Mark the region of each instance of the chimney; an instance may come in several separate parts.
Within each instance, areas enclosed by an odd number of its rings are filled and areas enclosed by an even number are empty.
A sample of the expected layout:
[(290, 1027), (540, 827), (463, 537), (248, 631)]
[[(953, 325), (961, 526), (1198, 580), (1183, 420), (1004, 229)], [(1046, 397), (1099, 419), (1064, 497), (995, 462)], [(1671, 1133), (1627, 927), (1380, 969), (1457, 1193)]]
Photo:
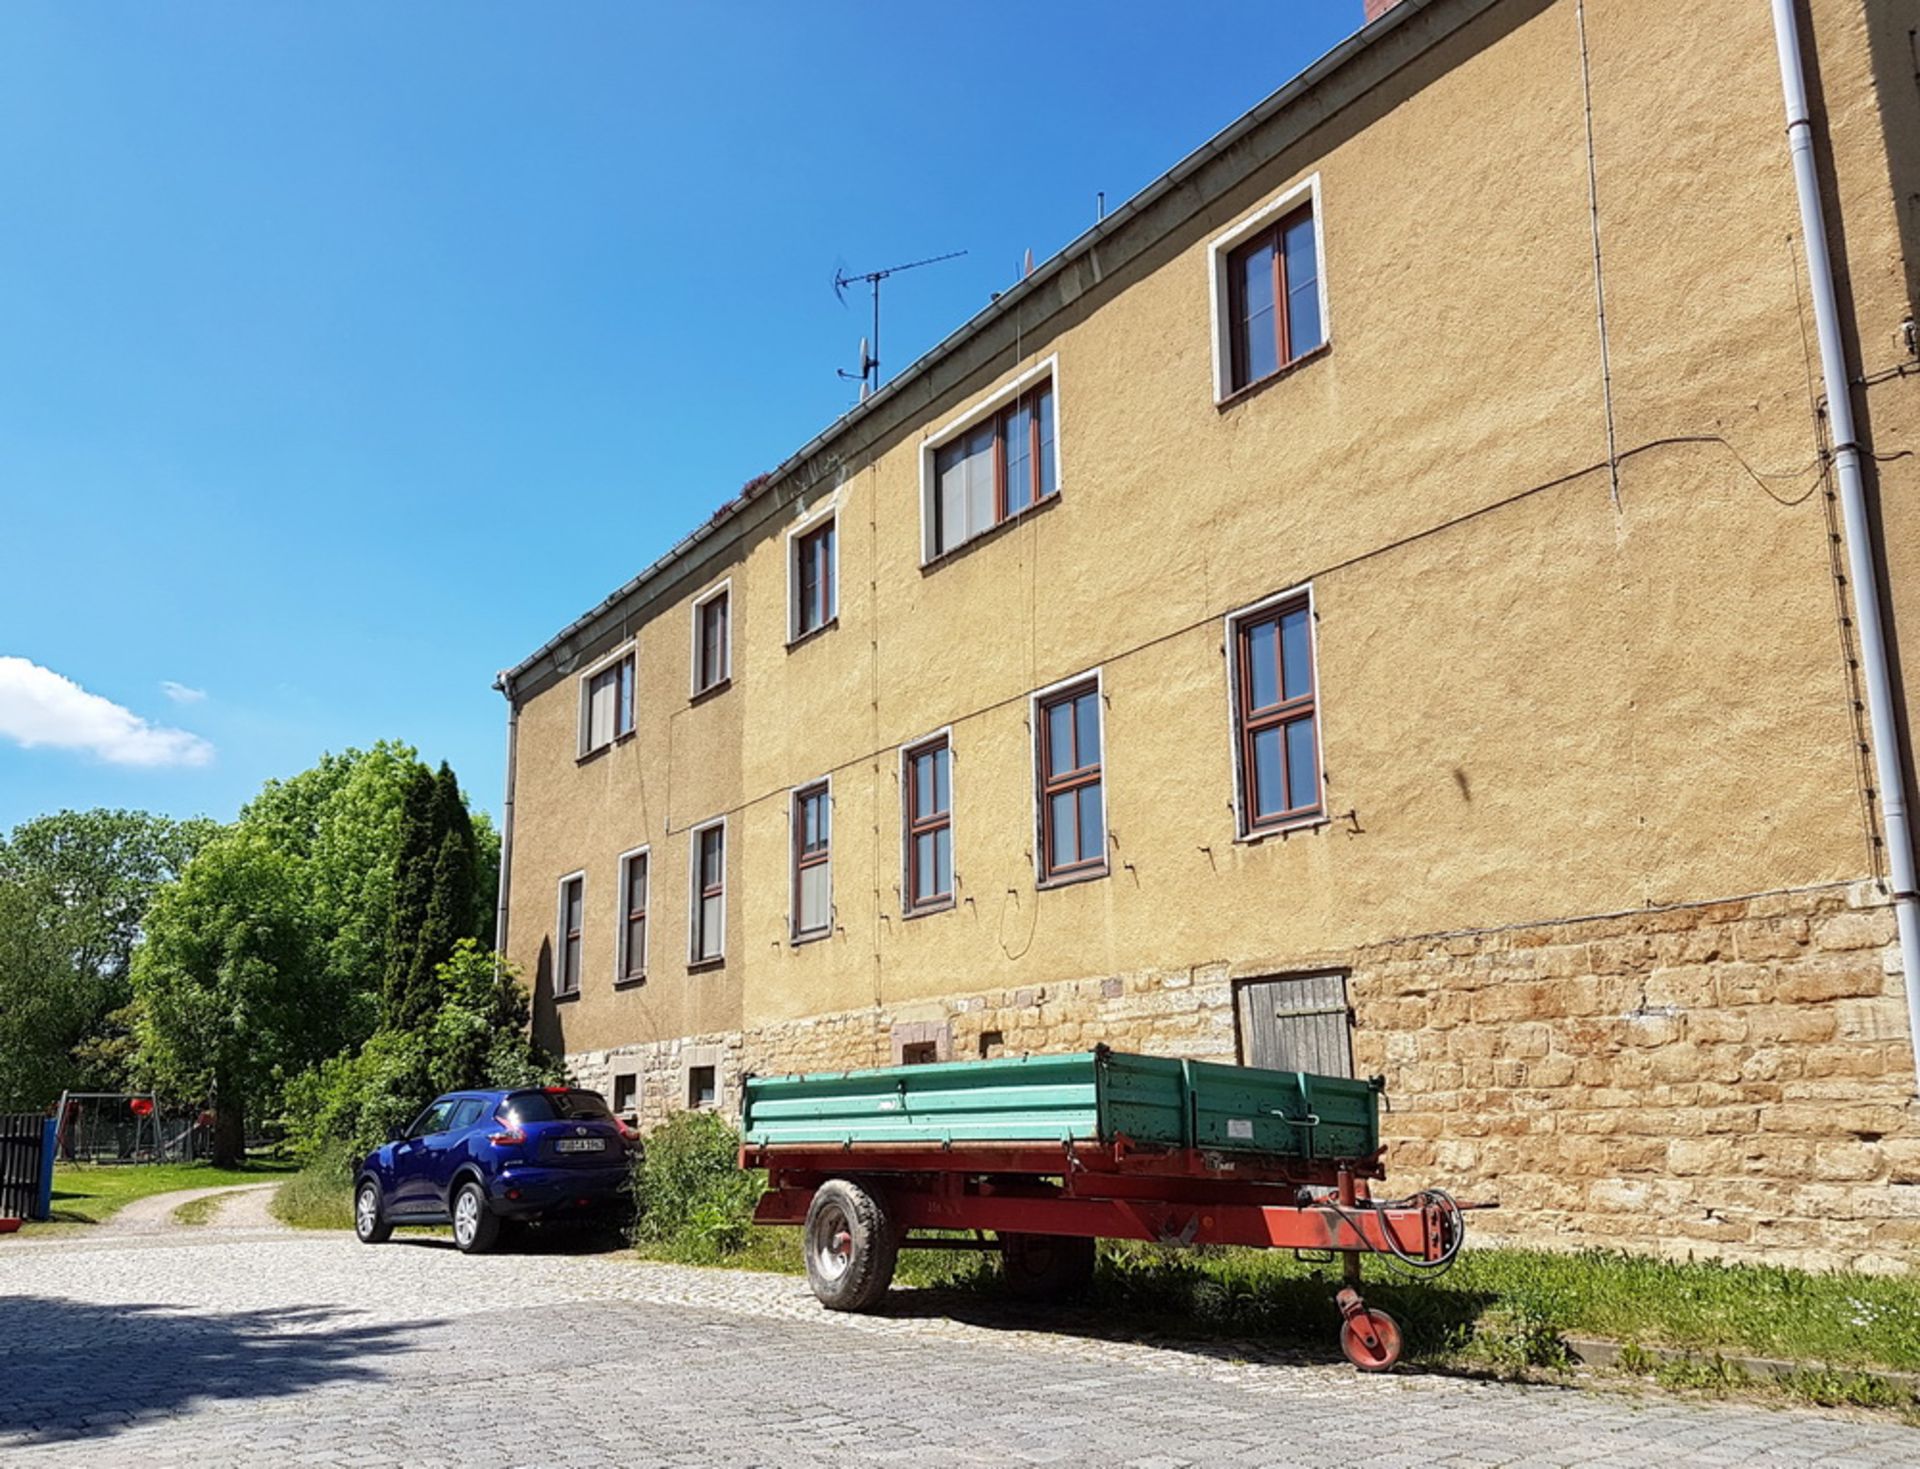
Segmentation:
[(1398, 0), (1364, 0), (1364, 11), (1365, 23), (1370, 24), (1377, 19), (1396, 4)]

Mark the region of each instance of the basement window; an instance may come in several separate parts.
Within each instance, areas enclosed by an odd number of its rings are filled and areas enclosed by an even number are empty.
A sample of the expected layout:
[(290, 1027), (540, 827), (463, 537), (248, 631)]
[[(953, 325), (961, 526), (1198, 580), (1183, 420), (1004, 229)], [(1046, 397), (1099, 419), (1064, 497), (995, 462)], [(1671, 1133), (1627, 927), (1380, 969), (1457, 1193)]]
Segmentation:
[(688, 1067), (688, 1107), (695, 1109), (710, 1109), (716, 1106), (717, 1096), (716, 1067), (711, 1065)]
[(639, 1094), (638, 1077), (637, 1073), (618, 1073), (613, 1076), (612, 1094), (612, 1112), (623, 1117), (631, 1117), (637, 1113)]

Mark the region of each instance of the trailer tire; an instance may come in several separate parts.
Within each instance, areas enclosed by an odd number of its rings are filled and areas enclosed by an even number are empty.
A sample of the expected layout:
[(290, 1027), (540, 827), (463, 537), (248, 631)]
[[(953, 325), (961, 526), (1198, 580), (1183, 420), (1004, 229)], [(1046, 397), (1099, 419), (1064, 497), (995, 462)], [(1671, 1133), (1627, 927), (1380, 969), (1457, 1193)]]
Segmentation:
[(858, 1312), (873, 1309), (887, 1292), (897, 1264), (898, 1232), (882, 1197), (846, 1179), (829, 1179), (814, 1192), (803, 1229), (803, 1245), (808, 1281), (817, 1299), (830, 1310)]
[(1082, 1294), (1092, 1283), (1096, 1260), (1096, 1242), (1092, 1237), (1017, 1233), (999, 1234), (1005, 1282), (1010, 1293), (1021, 1300), (1043, 1301), (1065, 1299)]

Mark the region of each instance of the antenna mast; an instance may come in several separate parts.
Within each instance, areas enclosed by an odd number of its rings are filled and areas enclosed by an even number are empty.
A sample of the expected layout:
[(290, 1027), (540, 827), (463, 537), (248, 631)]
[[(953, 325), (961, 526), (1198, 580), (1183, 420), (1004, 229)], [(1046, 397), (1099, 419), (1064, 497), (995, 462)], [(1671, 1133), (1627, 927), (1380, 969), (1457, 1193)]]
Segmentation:
[(836, 295), (844, 305), (846, 288), (863, 281), (870, 285), (872, 304), (872, 336), (861, 343), (859, 372), (851, 375), (841, 368), (837, 374), (845, 380), (861, 382), (860, 397), (862, 402), (878, 390), (880, 385), (880, 283), (892, 274), (964, 256), (968, 251), (961, 250), (873, 271), (849, 274), (845, 269), (836, 270), (833, 286)]

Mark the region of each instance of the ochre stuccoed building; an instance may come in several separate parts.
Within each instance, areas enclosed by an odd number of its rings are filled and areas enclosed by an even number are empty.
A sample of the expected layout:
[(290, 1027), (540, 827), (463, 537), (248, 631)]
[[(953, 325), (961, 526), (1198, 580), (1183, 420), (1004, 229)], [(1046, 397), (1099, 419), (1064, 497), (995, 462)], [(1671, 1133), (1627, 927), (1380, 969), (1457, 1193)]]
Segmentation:
[[(1920, 1257), (1920, 1125), (1865, 648), (1771, 15), (1755, 0), (1403, 0), (1049, 261), (507, 675), (512, 761), (502, 945), (536, 988), (535, 1031), (649, 1125), (689, 1104), (737, 1108), (742, 1074), (1091, 1047), (1386, 1075), (1393, 1177), (1504, 1204), (1481, 1228), (1508, 1237), (1892, 1268)], [(1910, 46), (1914, 0), (1801, 0), (1797, 15), (1841, 331), (1901, 727), (1920, 678), (1920, 378), (1910, 325), (1920, 263), (1920, 106)]]

